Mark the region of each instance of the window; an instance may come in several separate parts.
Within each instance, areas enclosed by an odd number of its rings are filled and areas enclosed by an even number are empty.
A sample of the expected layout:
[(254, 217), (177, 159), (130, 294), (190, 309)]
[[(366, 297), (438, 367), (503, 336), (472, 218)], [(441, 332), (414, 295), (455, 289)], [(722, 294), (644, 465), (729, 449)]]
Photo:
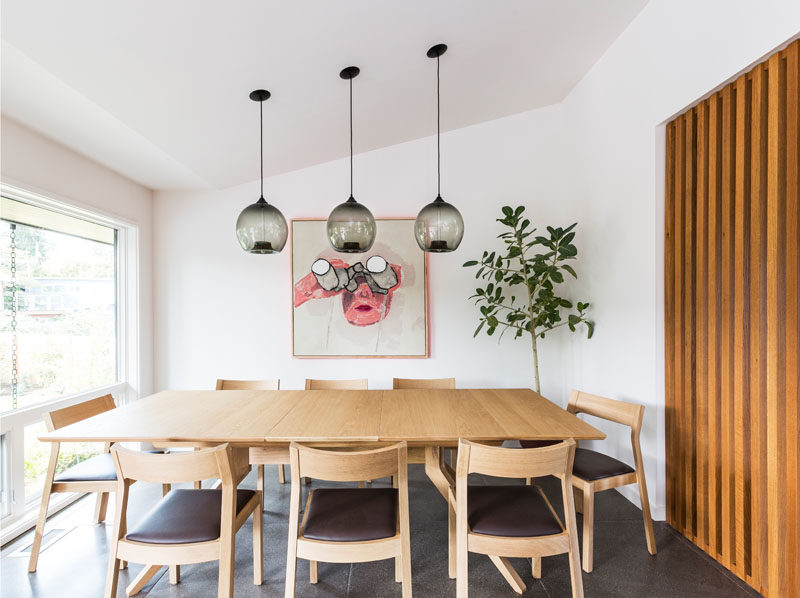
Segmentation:
[(116, 230), (3, 197), (0, 221), (0, 275), (3, 281), (4, 304), (0, 350), (5, 362), (0, 374), (0, 411), (5, 412), (114, 383), (118, 381), (116, 313)]
[[(3, 308), (0, 326), (0, 446), (3, 540), (7, 542), (6, 528), (23, 525), (38, 504), (51, 447), (37, 439), (46, 429), (41, 416), (48, 411), (106, 394), (113, 394), (119, 402), (138, 387), (138, 380), (131, 389), (130, 374), (138, 372), (135, 336), (131, 351), (124, 339), (126, 329), (136, 325), (135, 315), (125, 311), (125, 302), (136, 304), (137, 280), (124, 272), (136, 272), (135, 252), (126, 251), (127, 243), (136, 239), (136, 227), (19, 190), (4, 187), (0, 202), (0, 277), (3, 294)], [(63, 443), (57, 467), (60, 471), (98, 453), (103, 447), (97, 444)]]

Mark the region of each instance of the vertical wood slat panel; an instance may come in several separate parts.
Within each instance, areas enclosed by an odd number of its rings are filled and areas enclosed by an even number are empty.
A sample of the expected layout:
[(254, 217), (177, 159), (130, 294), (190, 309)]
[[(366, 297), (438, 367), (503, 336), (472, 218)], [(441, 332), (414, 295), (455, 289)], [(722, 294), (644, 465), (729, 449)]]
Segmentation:
[(720, 349), (721, 375), (720, 389), (722, 396), (727, 399), (721, 403), (720, 423), (721, 429), (721, 521), (726, 523), (722, 526), (722, 541), (719, 552), (723, 565), (730, 569), (732, 564), (732, 541), (734, 533), (732, 523), (732, 491), (731, 476), (733, 456), (732, 451), (732, 405), (729, 399), (732, 395), (732, 345), (733, 341), (732, 296), (732, 254), (733, 172), (733, 138), (732, 134), (734, 109), (732, 105), (734, 101), (732, 90), (730, 85), (722, 90), (721, 186), (721, 204), (722, 208), (721, 231), (721, 270), (722, 276), (720, 325), (721, 329)]
[(749, 429), (746, 406), (749, 395), (746, 388), (747, 374), (747, 362), (744, 357), (749, 337), (749, 313), (746, 307), (745, 287), (749, 279), (749, 263), (745, 262), (748, 229), (744, 216), (749, 205), (749, 171), (746, 167), (749, 157), (748, 112), (747, 93), (749, 84), (746, 77), (742, 77), (734, 84), (735, 102), (734, 198), (733, 230), (734, 261), (733, 274), (733, 330), (733, 417), (732, 421), (733, 451), (732, 479), (733, 491), (734, 545), (731, 552), (735, 564), (733, 569), (742, 579), (748, 575), (749, 566), (745, 557), (746, 534), (749, 530), (749, 513), (745, 516), (746, 502), (745, 483), (749, 478), (746, 468), (744, 444), (749, 438)]
[(767, 544), (766, 539), (766, 453), (763, 449), (766, 438), (766, 374), (765, 370), (766, 336), (763, 302), (756, 303), (757, 298), (766, 297), (766, 221), (763, 215), (764, 196), (766, 185), (766, 77), (762, 66), (754, 68), (752, 80), (751, 127), (751, 142), (750, 277), (750, 297), (753, 303), (750, 310), (750, 415), (751, 435), (750, 439), (751, 471), (751, 573), (754, 587), (760, 591), (767, 573), (765, 568)]
[[(781, 232), (781, 221), (784, 203), (784, 187), (782, 177), (785, 154), (785, 144), (781, 129), (785, 127), (782, 93), (785, 88), (785, 75), (780, 54), (774, 54), (768, 61), (768, 128), (767, 217), (767, 458), (768, 494), (768, 551), (770, 555), (778, 555), (784, 552), (785, 513), (782, 503), (785, 485), (781, 475), (783, 468), (781, 460), (785, 445), (782, 426), (786, 412), (781, 398), (783, 370), (781, 316), (786, 308), (780, 295), (783, 262), (780, 250)], [(784, 562), (779, 558), (769, 558), (768, 588), (774, 595), (782, 595)]]
[(708, 446), (708, 427), (706, 397), (707, 378), (706, 373), (707, 358), (706, 353), (707, 339), (706, 334), (707, 308), (706, 283), (708, 274), (707, 265), (707, 182), (708, 158), (707, 149), (708, 139), (707, 102), (703, 102), (695, 108), (696, 118), (697, 139), (696, 148), (697, 161), (696, 178), (696, 277), (695, 281), (696, 295), (696, 378), (695, 394), (697, 401), (695, 416), (697, 447), (695, 453), (695, 463), (697, 486), (697, 499), (696, 504), (697, 518), (696, 543), (708, 551), (708, 532), (707, 521), (708, 499), (707, 476)]
[(718, 323), (721, 272), (719, 267), (721, 206), (720, 197), (720, 155), (719, 148), (721, 135), (720, 98), (714, 95), (709, 101), (709, 166), (708, 205), (708, 247), (709, 251), (708, 266), (708, 350), (707, 387), (709, 411), (707, 420), (715, 425), (709, 433), (709, 496), (708, 507), (709, 529), (709, 554), (717, 557), (721, 543), (721, 530), (718, 524), (721, 515), (719, 466), (720, 439), (719, 360), (720, 329)]
[(751, 585), (768, 596), (800, 597), (800, 396), (800, 144), (800, 40), (796, 42), (667, 124), (665, 275), (668, 515), (671, 524)]
[(800, 45), (796, 43), (786, 49), (786, 146), (787, 150), (786, 169), (786, 334), (786, 437), (786, 505), (787, 555), (794, 555), (794, 560), (787, 561), (786, 588), (800, 588), (800, 496), (800, 480), (797, 475), (800, 464), (800, 417), (798, 401), (791, 398), (800, 396), (800, 367), (798, 355), (800, 351), (800, 318), (798, 312), (800, 308), (800, 134)]

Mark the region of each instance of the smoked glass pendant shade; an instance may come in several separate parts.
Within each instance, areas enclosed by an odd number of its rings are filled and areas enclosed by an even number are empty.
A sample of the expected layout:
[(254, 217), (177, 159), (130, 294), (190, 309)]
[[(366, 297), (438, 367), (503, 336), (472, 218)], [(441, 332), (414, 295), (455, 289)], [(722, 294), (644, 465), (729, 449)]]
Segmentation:
[(288, 235), (288, 225), (283, 215), (275, 206), (268, 204), (262, 196), (257, 202), (246, 207), (239, 215), (236, 226), (237, 238), (243, 250), (255, 254), (270, 254), (280, 252), (285, 246)]
[(359, 203), (351, 196), (347, 201), (335, 207), (329, 216), (327, 222), (327, 232), (330, 244), (336, 252), (349, 253), (362, 253), (368, 251), (373, 245), (376, 234), (376, 224), (372, 213), (363, 205)]
[(424, 252), (443, 253), (454, 251), (459, 245), (464, 235), (464, 221), (459, 211), (452, 205), (444, 200), (439, 196), (432, 202), (426, 205), (419, 213), (416, 219), (414, 233), (419, 246)]

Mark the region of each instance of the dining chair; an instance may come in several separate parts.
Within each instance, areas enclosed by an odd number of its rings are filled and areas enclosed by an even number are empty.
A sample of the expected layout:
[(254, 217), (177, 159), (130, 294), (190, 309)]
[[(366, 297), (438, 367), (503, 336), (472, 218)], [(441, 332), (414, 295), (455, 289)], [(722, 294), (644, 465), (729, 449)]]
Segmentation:
[[(238, 380), (218, 379), (216, 383), (216, 390), (280, 390), (280, 379), (250, 380)], [(257, 464), (257, 483), (262, 492), (266, 492), (266, 488), (264, 476), (264, 464)], [(280, 463), (278, 467), (279, 482), (284, 485), (285, 481), (285, 477), (284, 464)]]
[(361, 379), (340, 380), (324, 379), (305, 379), (305, 390), (368, 390), (368, 379), (363, 378)]
[[(127, 596), (138, 593), (163, 565), (170, 567), (172, 584), (179, 581), (180, 565), (219, 560), (218, 594), (220, 598), (233, 596), (233, 588), (236, 533), (252, 515), (253, 519), (253, 584), (260, 585), (263, 579), (262, 509), (263, 495), (260, 490), (238, 489), (238, 485), (250, 470), (246, 449), (233, 449), (226, 443), (216, 447), (187, 452), (160, 455), (135, 452), (115, 445), (111, 451), (117, 475), (115, 530), (109, 557), (105, 598), (116, 598), (120, 560), (146, 564), (141, 572), (126, 589)], [(129, 531), (126, 523), (130, 484), (134, 481), (180, 483), (217, 476), (221, 481), (221, 489), (173, 489)]]
[[(364, 378), (358, 379), (341, 380), (323, 379), (306, 379), (305, 380), (305, 390), (368, 390), (368, 379)], [(307, 476), (304, 481), (306, 485), (311, 483), (311, 479)], [(364, 487), (364, 481), (359, 481), (359, 487)], [(370, 479), (368, 483), (372, 481)]]
[[(415, 390), (438, 389), (452, 390), (456, 388), (455, 378), (449, 378), (427, 379), (417, 379), (393, 378), (393, 390)], [(408, 462), (416, 464), (425, 464), (425, 451), (424, 447), (410, 447), (408, 450)]]
[(593, 544), (594, 498), (595, 493), (622, 486), (637, 483), (641, 505), (648, 552), (654, 556), (657, 552), (644, 471), (640, 443), (640, 434), (643, 420), (644, 406), (611, 399), (573, 390), (566, 410), (574, 414), (583, 413), (631, 427), (631, 443), (635, 467), (599, 452), (582, 448), (576, 448), (572, 476), (572, 482), (578, 492), (575, 498), (578, 511), (583, 513), (583, 541), (582, 564), (584, 572), (591, 572), (593, 568)]
[[(318, 582), (317, 562), (346, 563), (365, 562), (395, 558), (395, 580), (402, 583), (402, 597), (412, 597), (407, 463), (407, 446), (405, 442), (357, 450), (319, 449), (293, 442), (290, 446), (291, 476), (291, 490), (285, 597), (295, 597), (297, 558), (309, 559), (310, 583)], [(300, 478), (304, 476), (334, 482), (358, 481), (363, 479), (396, 476), (398, 488), (318, 488), (309, 492), (302, 523), (298, 529), (301, 494)]]
[[(117, 479), (111, 455), (109, 454), (110, 444), (106, 442), (100, 454), (83, 461), (59, 473), (56, 472), (61, 442), (50, 442), (50, 455), (42, 493), (40, 510), (35, 529), (28, 567), (29, 572), (36, 572), (51, 494), (69, 492), (92, 492), (97, 493), (93, 522), (98, 523), (105, 521), (109, 494), (115, 492)], [(49, 412), (44, 414), (44, 421), (49, 432), (111, 410), (116, 407), (113, 397), (110, 394)]]
[[(488, 555), (502, 573), (515, 592), (522, 594), (525, 590), (525, 585), (507, 558), (531, 558), (532, 577), (539, 579), (541, 575), (542, 557), (568, 553), (569, 559), (573, 598), (583, 597), (571, 474), (575, 445), (575, 441), (570, 439), (553, 446), (536, 449), (518, 449), (486, 446), (461, 439), (459, 445), (456, 472), (456, 496), (450, 498), (456, 502), (457, 598), (468, 598), (468, 552)], [(517, 478), (553, 475), (560, 478), (566, 525), (562, 523), (546, 496), (538, 486), (516, 485), (468, 485), (468, 476), (473, 473), (505, 478)]]

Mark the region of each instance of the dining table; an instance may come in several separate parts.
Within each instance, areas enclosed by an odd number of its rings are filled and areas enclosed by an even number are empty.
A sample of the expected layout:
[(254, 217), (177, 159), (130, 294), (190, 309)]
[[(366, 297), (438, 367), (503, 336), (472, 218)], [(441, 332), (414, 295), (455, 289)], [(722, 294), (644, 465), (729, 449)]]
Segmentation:
[[(604, 439), (604, 433), (532, 390), (517, 389), (312, 390), (165, 390), (81, 421), (41, 435), (39, 440), (54, 442), (142, 442), (165, 446), (210, 446), (223, 443), (248, 451), (250, 464), (289, 464), (289, 442), (302, 442), (322, 446), (348, 446), (361, 443), (406, 441), (410, 449), (424, 454), (425, 473), (448, 504), (449, 541), (449, 576), (455, 579), (455, 475), (445, 456), (445, 449), (458, 446), (459, 439), (498, 444), (506, 440)], [(518, 590), (521, 582), (505, 560), (492, 559), (505, 578)]]

